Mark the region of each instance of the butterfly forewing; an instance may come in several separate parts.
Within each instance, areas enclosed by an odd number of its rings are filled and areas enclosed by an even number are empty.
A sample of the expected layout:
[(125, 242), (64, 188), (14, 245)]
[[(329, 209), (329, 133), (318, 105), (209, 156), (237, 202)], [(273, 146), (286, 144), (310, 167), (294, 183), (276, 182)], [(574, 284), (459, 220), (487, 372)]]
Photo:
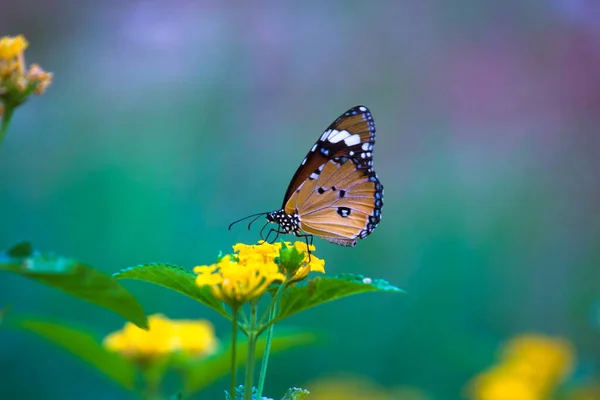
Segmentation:
[(367, 107), (360, 105), (350, 109), (335, 120), (323, 133), (306, 156), (292, 178), (285, 194), (282, 206), (284, 209), (290, 198), (299, 187), (312, 176), (315, 177), (316, 171), (330, 160), (337, 159), (339, 163), (354, 157), (356, 168), (370, 172), (372, 168), (372, 153), (375, 140), (375, 125), (371, 114)]

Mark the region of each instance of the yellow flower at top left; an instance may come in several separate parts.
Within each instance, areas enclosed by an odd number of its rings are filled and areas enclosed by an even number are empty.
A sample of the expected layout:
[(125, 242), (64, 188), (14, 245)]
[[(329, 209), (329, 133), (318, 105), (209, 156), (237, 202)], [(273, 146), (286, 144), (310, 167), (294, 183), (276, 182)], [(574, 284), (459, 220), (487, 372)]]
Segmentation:
[(21, 35), (13, 37), (5, 36), (0, 38), (0, 101), (12, 103), (16, 105), (22, 103), (29, 94), (34, 93), (39, 95), (43, 93), (51, 83), (53, 75), (45, 71), (38, 65), (33, 63), (27, 71), (25, 61), (24, 52), (28, 46), (28, 41)]
[(120, 353), (129, 358), (140, 360), (154, 359), (176, 353), (183, 353), (193, 356), (200, 357), (212, 354), (216, 351), (218, 344), (213, 325), (207, 320), (171, 320), (160, 313), (149, 316), (149, 330), (146, 331), (128, 322), (125, 325), (123, 329), (109, 334), (104, 340), (104, 346), (109, 350)]

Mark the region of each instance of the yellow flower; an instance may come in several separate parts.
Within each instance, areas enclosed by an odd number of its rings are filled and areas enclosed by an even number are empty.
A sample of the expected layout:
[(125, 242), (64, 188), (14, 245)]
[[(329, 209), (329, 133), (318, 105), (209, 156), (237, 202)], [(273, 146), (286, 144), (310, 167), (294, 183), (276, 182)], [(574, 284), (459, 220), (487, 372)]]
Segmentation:
[[(308, 276), (309, 272), (314, 272), (325, 273), (324, 267), (325, 261), (316, 257), (312, 254), (317, 248), (313, 245), (306, 246), (308, 245), (304, 242), (297, 241), (292, 245), (300, 252), (304, 252), (304, 257), (302, 261), (301, 266), (297, 269), (293, 275), (290, 280), (296, 282), (304, 279)], [(288, 247), (292, 246), (291, 242), (283, 242)]]
[(23, 76), (24, 70), (24, 56), (23, 54), (28, 45), (28, 43), (22, 35), (14, 37), (5, 36), (0, 39), (0, 78), (9, 76), (14, 73), (17, 73)]
[(250, 259), (262, 259), (264, 263), (274, 262), (274, 260), (279, 254), (281, 246), (281, 243), (274, 244), (270, 244), (267, 242), (261, 240), (257, 245), (248, 245), (240, 243), (233, 246), (234, 253), (236, 252), (240, 262), (245, 262)]
[(110, 350), (134, 359), (142, 360), (153, 359), (179, 352), (198, 357), (211, 354), (216, 350), (218, 342), (214, 333), (214, 327), (209, 321), (203, 320), (194, 321), (190, 320), (171, 320), (161, 314), (149, 315), (149, 330), (145, 331), (129, 322), (127, 322), (122, 330), (114, 332), (106, 336), (104, 340), (104, 346)]
[(28, 42), (23, 35), (19, 35), (15, 37), (11, 37), (5, 36), (0, 39), (0, 58), (4, 59), (15, 58), (21, 56), (24, 51), (28, 46)]
[(39, 95), (43, 93), (51, 83), (52, 79), (52, 74), (44, 71), (39, 65), (34, 64), (26, 71), (24, 52), (28, 45), (28, 41), (21, 35), (14, 37), (7, 36), (0, 38), (0, 98), (13, 104), (17, 105), (23, 102), (26, 97), (32, 92)]
[[(233, 246), (234, 254), (223, 256), (216, 264), (195, 267), (194, 272), (198, 275), (195, 283), (199, 286), (210, 285), (213, 295), (231, 305), (238, 305), (262, 296), (271, 284), (279, 282), (283, 283), (288, 279), (293, 282), (303, 279), (312, 271), (324, 273), (324, 261), (312, 255), (309, 263), (307, 249), (304, 242), (297, 242), (294, 246), (305, 253), (299, 267), (292, 277), (288, 277), (280, 265), (278, 259), (281, 255), (282, 243), (270, 244), (261, 240), (257, 245), (248, 245), (240, 243)], [(309, 250), (314, 251), (316, 247), (312, 246)], [(285, 243), (286, 248), (292, 244)]]
[(349, 375), (347, 376), (341, 376), (319, 379), (308, 383), (308, 389), (310, 393), (309, 399), (314, 400), (362, 400), (366, 399), (373, 400), (391, 400), (396, 397), (390, 396), (385, 390), (369, 380), (360, 376)]
[(471, 398), (478, 400), (530, 400), (545, 399), (552, 395), (558, 385), (567, 377), (571, 370), (574, 362), (574, 351), (570, 343), (562, 339), (549, 337), (537, 334), (524, 334), (515, 337), (506, 344), (502, 350), (500, 359), (498, 364), (476, 377), (472, 383), (470, 389)]
[(277, 264), (272, 261), (265, 262), (262, 255), (258, 254), (254, 256), (247, 254), (238, 261), (227, 255), (222, 258), (217, 264), (209, 266), (198, 266), (193, 271), (198, 274), (196, 280), (196, 284), (200, 286), (210, 285), (213, 295), (231, 305), (238, 305), (260, 297), (267, 289), (269, 285), (277, 281), (285, 281), (285, 276), (279, 272)]
[(472, 398), (479, 400), (544, 400), (545, 398), (533, 387), (527, 382), (514, 375), (508, 370), (501, 368), (496, 368), (480, 375), (472, 384), (471, 388)]
[(572, 346), (567, 340), (536, 334), (525, 334), (514, 337), (504, 348), (502, 354), (503, 359), (507, 362), (513, 362), (518, 361), (534, 367), (538, 374), (542, 374), (545, 380), (552, 384), (558, 383), (570, 373), (572, 369), (574, 361), (574, 351)]

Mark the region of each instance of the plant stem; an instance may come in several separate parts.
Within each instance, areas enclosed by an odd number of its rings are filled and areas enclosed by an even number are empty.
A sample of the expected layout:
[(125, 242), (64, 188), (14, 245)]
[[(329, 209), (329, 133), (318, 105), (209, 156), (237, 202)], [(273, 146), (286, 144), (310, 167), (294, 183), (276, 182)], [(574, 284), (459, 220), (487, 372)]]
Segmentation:
[(250, 318), (250, 328), (248, 331), (248, 350), (246, 368), (246, 374), (244, 388), (244, 400), (252, 400), (252, 395), (253, 379), (255, 359), (255, 351), (257, 336), (257, 303), (253, 300), (250, 305), (251, 309)]
[(145, 365), (142, 369), (144, 380), (145, 386), (142, 395), (143, 399), (148, 400), (156, 400), (161, 398), (160, 390), (161, 386), (161, 382), (165, 371), (165, 360), (155, 360), (155, 362)]
[(236, 370), (237, 372), (236, 364), (237, 342), (236, 344), (237, 337), (238, 323), (237, 318), (238, 320), (238, 306), (234, 306), (232, 312), (232, 338), (231, 349), (232, 353), (231, 362), (231, 395), (232, 399), (235, 399), (235, 390)]
[(0, 145), (1, 145), (4, 139), (9, 125), (13, 114), (14, 108), (10, 104), (6, 103), (5, 105), (4, 103), (4, 110), (3, 114), (1, 118), (0, 131)]
[[(266, 341), (265, 346), (261, 367), (259, 378), (257, 393), (257, 398), (260, 399), (261, 398), (265, 380), (266, 376), (266, 372), (268, 364), (269, 356), (274, 329), (274, 324), (270, 324), (267, 333)], [(272, 301), (270, 305), (269, 315), (267, 323), (271, 322), (276, 314), (279, 297), (284, 286), (282, 283), (273, 296)]]

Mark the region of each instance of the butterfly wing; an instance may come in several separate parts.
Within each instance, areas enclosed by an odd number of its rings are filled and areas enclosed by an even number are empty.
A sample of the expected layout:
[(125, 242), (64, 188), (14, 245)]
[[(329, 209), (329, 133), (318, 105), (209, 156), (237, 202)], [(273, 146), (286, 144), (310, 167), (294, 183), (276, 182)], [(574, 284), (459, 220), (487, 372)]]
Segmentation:
[(357, 159), (357, 168), (369, 171), (372, 169), (372, 152), (375, 141), (375, 125), (371, 114), (367, 107), (360, 105), (348, 110), (335, 120), (323, 133), (306, 156), (292, 178), (284, 196), (282, 209), (286, 205), (293, 194), (318, 168), (334, 158), (353, 157)]
[(383, 203), (383, 188), (375, 172), (370, 172), (360, 169), (356, 159), (351, 158), (343, 162), (331, 160), (324, 164), (317, 179), (310, 179), (304, 182), (294, 193), (286, 205), (286, 213), (296, 212), (300, 217), (300, 227), (304, 232), (316, 235), (328, 241), (345, 246), (355, 246), (357, 238), (365, 238), (375, 229), (380, 220)]
[(355, 246), (357, 238), (364, 238), (372, 232), (380, 221), (383, 202), (383, 188), (376, 174), (372, 169), (372, 153), (375, 140), (375, 127), (373, 119), (367, 108), (363, 106), (356, 106), (345, 113), (330, 125), (313, 147), (294, 176), (286, 194), (283, 207), (287, 214), (297, 213), (300, 218), (300, 227), (304, 232), (316, 235), (328, 241), (345, 246)]

